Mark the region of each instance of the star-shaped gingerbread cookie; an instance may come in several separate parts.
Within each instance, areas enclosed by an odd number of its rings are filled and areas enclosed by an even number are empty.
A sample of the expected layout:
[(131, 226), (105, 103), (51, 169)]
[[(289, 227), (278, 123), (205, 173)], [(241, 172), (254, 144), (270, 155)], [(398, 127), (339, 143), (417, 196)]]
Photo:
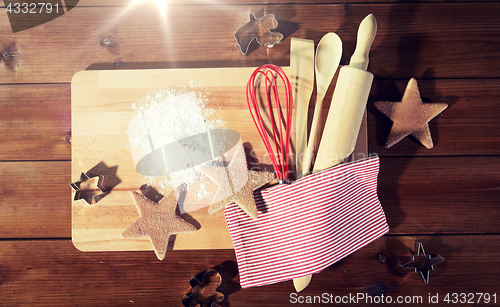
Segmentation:
[(132, 196), (140, 215), (138, 219), (122, 233), (122, 238), (138, 238), (148, 236), (152, 243), (153, 247), (158, 259), (163, 260), (165, 256), (170, 236), (176, 234), (190, 233), (196, 231), (196, 227), (187, 222), (176, 214), (177, 200), (173, 190), (157, 202), (152, 201), (136, 191), (132, 191)]
[(378, 101), (374, 103), (374, 106), (393, 121), (393, 124), (385, 146), (387, 148), (391, 147), (407, 136), (412, 135), (422, 144), (429, 149), (433, 147), (433, 144), (428, 122), (445, 110), (449, 106), (444, 103), (426, 103), (422, 102), (416, 79), (412, 78), (408, 83), (401, 102)]
[(254, 219), (257, 219), (257, 210), (255, 201), (253, 195), (254, 190), (258, 189), (270, 181), (275, 177), (273, 173), (267, 172), (248, 171), (246, 164), (246, 160), (243, 145), (236, 152), (228, 166), (205, 166), (201, 169), (205, 175), (219, 186), (219, 188), (209, 208), (209, 214), (213, 214), (231, 204), (235, 203), (248, 215)]

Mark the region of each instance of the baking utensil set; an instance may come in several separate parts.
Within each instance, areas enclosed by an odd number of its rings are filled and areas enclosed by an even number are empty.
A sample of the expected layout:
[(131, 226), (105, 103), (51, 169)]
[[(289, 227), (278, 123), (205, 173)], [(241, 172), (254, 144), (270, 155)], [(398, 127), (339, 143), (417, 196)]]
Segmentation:
[[(344, 66), (340, 70), (332, 99), (313, 166), (313, 173), (319, 172), (339, 164), (353, 152), (355, 146), (373, 79), (373, 74), (367, 71), (369, 60), (368, 54), (377, 31), (377, 25), (375, 17), (370, 13), (361, 23), (358, 30), (356, 48), (348, 66)], [(301, 177), (309, 174), (314, 154), (314, 149), (320, 132), (318, 128), (324, 97), (339, 65), (342, 52), (342, 42), (336, 33), (327, 33), (320, 41), (316, 49), (315, 70), (317, 91), (316, 96), (316, 102), (309, 136), (306, 140), (307, 128), (309, 96), (312, 91), (311, 70), (313, 63), (310, 46), (315, 44), (311, 41), (292, 38), (290, 60), (293, 84), (295, 84), (296, 94), (294, 98), (296, 109), (296, 176)], [(293, 280), (295, 289), (299, 292), (306, 288), (313, 276), (309, 275)]]
[[(313, 40), (292, 37), (290, 47), (290, 81), (280, 68), (270, 64), (257, 68), (247, 84), (247, 96), (250, 112), (273, 164), (279, 183), (288, 183), (290, 174), (288, 165), (291, 136), (292, 108), (295, 108), (295, 179), (306, 176), (311, 173), (317, 173), (343, 162), (354, 150), (374, 75), (367, 71), (369, 60), (368, 55), (377, 30), (376, 18), (371, 13), (361, 21), (358, 31), (356, 47), (349, 64), (340, 69), (323, 131), (319, 129), (324, 98), (339, 66), (342, 53), (342, 41), (336, 33), (326, 33), (318, 44), (315, 57)], [(316, 78), (316, 101), (310, 130), (307, 134), (309, 105), (315, 83)], [(312, 275), (307, 275), (293, 280), (297, 292), (303, 290), (310, 282)], [(286, 105), (283, 111), (279, 101), (280, 95), (277, 85), (280, 78), (284, 86)], [(258, 87), (262, 83), (266, 86), (262, 95), (266, 97), (267, 105), (259, 106)], [(268, 126), (264, 124), (264, 118), (260, 111), (261, 107), (266, 112), (269, 120)], [(319, 139), (319, 145), (315, 155), (314, 151)], [(256, 81), (258, 77), (264, 78), (263, 82)], [(274, 153), (271, 143), (275, 144)]]

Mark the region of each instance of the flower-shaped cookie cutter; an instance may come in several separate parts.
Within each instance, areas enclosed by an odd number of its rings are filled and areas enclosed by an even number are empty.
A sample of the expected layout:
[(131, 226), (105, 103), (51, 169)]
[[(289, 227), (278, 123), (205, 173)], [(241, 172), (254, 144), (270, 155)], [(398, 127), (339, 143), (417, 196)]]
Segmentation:
[(222, 302), (225, 298), (223, 293), (218, 289), (222, 282), (221, 274), (213, 268), (209, 268), (201, 274), (201, 280), (199, 279), (200, 274), (192, 277), (190, 281), (190, 287), (184, 295), (182, 299), (182, 305), (185, 307), (194, 307), (198, 306), (203, 307), (218, 307), (218, 302)]
[(278, 22), (276, 19), (274, 14), (267, 14), (260, 18), (256, 18), (252, 12), (249, 16), (249, 22), (238, 28), (234, 35), (241, 52), (245, 55), (247, 55), (250, 45), (254, 39), (261, 45), (264, 45), (268, 47), (272, 47), (283, 39), (284, 35), (278, 32), (273, 32), (270, 30), (275, 30), (278, 26)]
[[(74, 182), (69, 185), (76, 191), (74, 199), (76, 201), (82, 199), (86, 201), (90, 205), (97, 203), (101, 199), (107, 194), (107, 192), (103, 185), (104, 176), (100, 175), (88, 175), (82, 171), (79, 181)], [(97, 182), (95, 187), (89, 185), (92, 178), (97, 178)]]

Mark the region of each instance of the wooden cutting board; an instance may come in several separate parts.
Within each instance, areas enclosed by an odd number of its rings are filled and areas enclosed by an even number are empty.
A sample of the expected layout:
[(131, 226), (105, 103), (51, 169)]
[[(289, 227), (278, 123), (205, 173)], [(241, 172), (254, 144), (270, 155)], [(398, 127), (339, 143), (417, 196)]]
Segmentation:
[[(150, 180), (136, 172), (131, 153), (127, 129), (130, 120), (138, 113), (131, 108), (131, 104), (162, 88), (178, 92), (195, 92), (203, 98), (207, 107), (215, 110), (214, 116), (221, 118), (225, 128), (239, 132), (246, 149), (253, 149), (252, 157), (247, 157), (250, 163), (265, 162), (266, 152), (252, 120), (247, 106), (245, 90), (247, 82), (255, 67), (248, 68), (215, 68), (99, 71), (83, 71), (76, 74), (72, 81), (72, 182), (78, 181), (82, 172), (92, 171), (104, 176), (104, 182), (114, 186), (112, 190), (96, 204), (89, 205), (83, 200), (73, 200), (76, 191), (72, 191), (72, 237), (75, 247), (82, 251), (129, 251), (152, 250), (152, 246), (148, 238), (136, 239), (123, 239), (120, 234), (139, 217), (130, 192), (137, 191)], [(184, 250), (189, 249), (232, 249), (233, 247), (222, 210), (213, 215), (209, 215), (206, 207), (180, 215), (199, 228), (194, 233), (171, 236), (168, 249)], [(366, 128), (366, 116), (361, 129), (355, 159), (367, 155)], [(157, 187), (156, 190), (163, 196), (166, 191)], [(285, 72), (289, 75), (289, 67), (284, 67)], [(217, 189), (213, 182), (209, 189)]]

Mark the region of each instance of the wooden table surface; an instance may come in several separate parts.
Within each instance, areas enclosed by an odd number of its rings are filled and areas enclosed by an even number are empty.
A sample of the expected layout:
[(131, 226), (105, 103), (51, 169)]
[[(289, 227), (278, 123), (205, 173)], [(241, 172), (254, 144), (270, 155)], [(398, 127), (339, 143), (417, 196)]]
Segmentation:
[[(0, 10), (0, 305), (81, 306), (113, 305), (178, 306), (192, 276), (214, 266), (220, 269), (224, 280), (222, 287), (226, 297), (221, 306), (286, 306), (325, 294), (333, 300), (369, 294), (400, 297), (415, 306), (426, 305), (430, 296), (438, 295), (440, 306), (491, 305), (500, 304), (500, 64), (500, 1), (431, 0), (425, 1), (370, 0), (335, 2), (331, 1), (277, 0), (273, 2), (254, 0), (171, 0), (163, 18), (153, 1), (111, 0), (80, 0), (76, 7), (54, 20), (13, 34), (4, 5)], [(291, 37), (314, 39), (316, 45), (325, 32), (337, 32), (344, 42), (343, 64), (347, 63), (354, 49), (357, 25), (368, 13), (373, 13), (378, 20), (378, 33), (372, 47), (369, 70), (376, 75), (368, 103), (368, 152), (380, 155), (379, 196), (390, 226), (388, 234), (314, 276), (308, 288), (296, 295), (291, 281), (257, 288), (241, 289), (234, 250), (168, 251), (165, 260), (159, 262), (153, 252), (79, 252), (71, 242), (71, 182), (78, 178), (71, 178), (71, 81), (74, 74), (85, 69), (132, 69), (200, 67), (250, 67), (265, 64), (288, 65)], [(435, 147), (429, 150), (408, 137), (389, 149), (383, 147), (392, 122), (372, 106), (378, 100), (399, 101), (410, 77), (416, 77), (424, 101), (449, 103), (448, 109), (429, 123)], [(247, 21), (251, 12), (258, 16), (274, 12), (285, 40), (271, 49), (256, 45), (246, 57), (238, 49), (233, 33)], [(416, 240), (421, 240), (427, 253), (442, 256), (447, 260), (435, 266), (427, 285), (412, 269), (399, 267), (410, 259)], [(478, 293), (490, 293), (491, 299), (488, 304)], [(350, 305), (372, 305), (368, 299)], [(334, 306), (334, 302), (313, 305)]]

